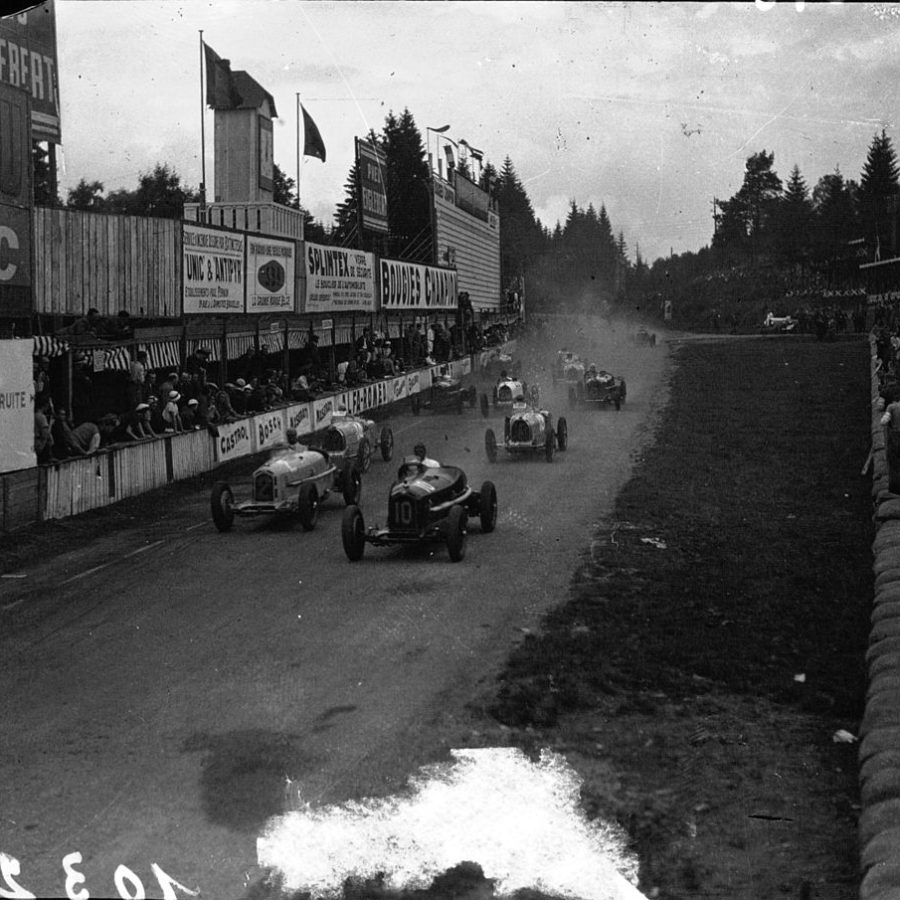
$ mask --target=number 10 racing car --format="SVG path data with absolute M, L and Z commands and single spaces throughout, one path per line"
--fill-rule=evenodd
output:
M 320 502 L 334 492 L 341 493 L 346 504 L 358 504 L 361 493 L 361 475 L 358 467 L 350 460 L 344 460 L 340 468 L 333 464 L 327 451 L 295 445 L 274 449 L 268 460 L 254 471 L 251 480 L 252 498 L 236 504 L 231 487 L 225 481 L 214 484 L 211 496 L 211 510 L 213 521 L 220 532 L 228 531 L 232 526 L 235 516 L 244 517 L 275 514 L 284 515 L 297 515 L 304 530 L 312 530 L 317 523 Z
M 345 510 L 342 523 L 342 543 L 349 561 L 357 561 L 363 557 L 366 543 L 381 546 L 392 544 L 415 544 L 432 541 L 446 542 L 451 561 L 459 561 L 464 557 L 468 527 L 468 518 L 478 516 L 482 533 L 492 532 L 496 526 L 497 510 L 496 490 L 492 482 L 486 480 L 476 492 L 468 485 L 466 476 L 462 469 L 452 466 L 427 467 L 418 457 L 405 457 L 398 473 L 398 480 L 391 486 L 388 501 L 388 519 L 386 528 L 371 527 L 366 530 L 361 510 L 355 505 L 349 505 Z
M 555 450 L 566 451 L 568 443 L 567 424 L 565 417 L 559 417 L 555 432 L 552 425 L 552 418 L 549 411 L 536 409 L 523 402 L 514 404 L 512 414 L 504 419 L 504 449 L 511 454 L 530 454 L 541 451 L 548 462 L 552 462 Z M 498 453 L 498 443 L 493 429 L 488 428 L 485 434 L 485 449 L 490 462 L 496 462 Z

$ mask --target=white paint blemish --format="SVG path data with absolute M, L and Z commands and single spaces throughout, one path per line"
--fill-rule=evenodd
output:
M 426 889 L 437 875 L 464 861 L 477 862 L 500 895 L 527 888 L 581 900 L 646 900 L 632 884 L 637 882 L 638 861 L 626 850 L 626 838 L 618 827 L 588 821 L 578 804 L 581 779 L 562 756 L 545 750 L 536 764 L 514 747 L 452 750 L 452 762 L 428 767 L 411 779 L 410 790 L 400 798 L 375 799 L 291 812 L 272 820 L 257 841 L 258 865 L 276 869 L 283 877 L 286 891 L 305 890 L 318 897 L 339 896 L 346 878 L 367 879 L 384 872 L 388 889 Z

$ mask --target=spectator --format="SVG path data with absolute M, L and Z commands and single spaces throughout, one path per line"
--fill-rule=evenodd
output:
M 95 308 L 90 308 L 85 316 L 78 319 L 70 325 L 57 331 L 57 334 L 66 335 L 83 335 L 87 334 L 98 335 L 104 330 L 104 322 L 102 318 L 99 314 L 99 310 Z
M 60 409 L 57 414 L 55 426 L 57 430 L 54 436 L 54 444 L 64 449 L 67 456 L 73 457 L 90 455 L 98 450 L 101 440 L 100 430 L 94 422 L 86 421 L 73 428 L 71 422 L 68 410 Z
M 140 402 L 122 418 L 122 436 L 126 439 L 137 441 L 144 440 L 155 436 L 150 421 L 150 407 L 148 403 Z
M 183 429 L 185 431 L 199 430 L 199 426 L 196 413 L 199 402 L 196 398 L 191 398 L 182 406 L 180 411 Z
M 198 347 L 190 354 L 185 362 L 185 370 L 192 375 L 197 376 L 201 375 L 205 378 L 207 374 L 207 366 L 211 352 L 206 348 L 202 347 Z
M 178 402 L 181 398 L 180 392 L 172 389 L 168 394 L 166 403 L 163 409 L 162 416 L 165 427 L 163 432 L 170 433 L 179 433 L 183 431 L 183 426 Z
M 129 365 L 128 376 L 128 382 L 126 390 L 126 402 L 131 410 L 139 403 L 144 402 L 145 387 L 147 376 L 147 368 L 148 354 L 144 351 L 139 351 Z
M 245 379 L 238 379 L 236 383 L 227 383 L 225 387 L 229 397 L 231 406 L 237 416 L 246 416 L 247 396 L 243 389 L 246 385 Z
M 52 416 L 50 399 L 49 394 L 45 393 L 39 395 L 36 401 L 34 417 L 34 449 L 38 464 L 45 464 L 53 461 L 53 450 L 54 442 L 51 429 Z
M 149 399 L 152 394 L 159 398 L 161 389 L 158 383 L 158 378 L 156 373 L 148 370 L 145 382 L 142 400 L 149 403 Z
M 268 400 L 267 393 L 257 378 L 253 378 L 250 385 L 246 385 L 243 389 L 246 397 L 246 405 L 245 407 L 247 414 L 253 414 L 265 411 L 270 407 Z
M 149 420 L 151 429 L 155 435 L 161 435 L 165 430 L 165 422 L 162 416 L 162 405 L 157 394 L 151 394 L 147 399 L 150 411 Z
M 36 400 L 44 395 L 50 396 L 49 358 L 45 356 L 39 356 L 35 362 L 33 367 L 35 396 Z
M 225 388 L 218 388 L 214 383 L 209 386 L 214 390 L 214 404 L 217 411 L 218 424 L 227 424 L 235 421 L 240 417 L 232 405 L 229 391 Z
M 199 385 L 199 392 L 197 397 L 198 403 L 195 409 L 195 422 L 199 427 L 204 428 L 210 423 L 210 411 L 211 399 L 208 389 L 203 385 Z

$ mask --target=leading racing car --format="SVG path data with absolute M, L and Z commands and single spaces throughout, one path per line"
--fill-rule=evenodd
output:
M 583 382 L 569 386 L 569 400 L 571 408 L 581 405 L 595 406 L 606 405 L 613 405 L 618 412 L 626 399 L 626 386 L 624 378 L 615 376 L 604 370 L 598 370 L 596 365 L 592 364 L 585 373 Z
M 341 493 L 346 504 L 359 504 L 362 480 L 360 470 L 354 462 L 348 459 L 343 461 L 340 467 L 333 463 L 327 450 L 310 448 L 296 442 L 296 433 L 288 431 L 288 445 L 274 449 L 267 460 L 253 472 L 251 480 L 251 499 L 236 503 L 231 486 L 225 482 L 216 482 L 211 493 L 211 514 L 216 527 L 221 533 L 230 530 L 236 517 L 248 517 L 264 515 L 296 515 L 305 531 L 313 530 L 318 520 L 319 506 L 332 493 Z
M 560 417 L 554 431 L 551 415 L 548 410 L 536 408 L 524 402 L 514 403 L 512 414 L 504 419 L 503 448 L 512 455 L 543 453 L 547 462 L 553 462 L 554 450 L 566 451 L 568 444 L 567 423 L 565 417 Z M 498 442 L 493 429 L 487 428 L 485 435 L 485 451 L 490 462 L 496 462 L 498 455 Z
M 492 532 L 496 526 L 497 512 L 497 498 L 495 486 L 489 481 L 483 482 L 479 491 L 471 489 L 464 470 L 454 466 L 429 466 L 418 456 L 405 457 L 389 493 L 387 526 L 383 528 L 373 527 L 366 529 L 362 513 L 357 505 L 349 505 L 344 512 L 342 524 L 342 540 L 345 553 L 350 561 L 358 561 L 363 557 L 366 543 L 381 546 L 393 544 L 415 544 L 432 541 L 446 543 L 451 561 L 460 561 L 465 553 L 469 517 L 479 517 L 482 533 Z

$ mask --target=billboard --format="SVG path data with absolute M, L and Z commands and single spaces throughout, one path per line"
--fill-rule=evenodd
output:
M 34 407 L 33 340 L 0 340 L 0 473 L 32 467 L 36 465 L 34 446 Z
M 295 303 L 294 262 L 295 245 L 292 241 L 282 240 L 266 236 L 247 235 L 247 280 L 246 313 L 270 313 L 293 312 Z
M 380 263 L 380 301 L 382 309 L 403 310 L 455 309 L 457 305 L 457 270 L 442 268 L 394 260 L 382 259 Z
M 0 19 L 0 83 L 25 91 L 31 97 L 31 138 L 36 141 L 48 141 L 59 144 L 61 139 L 55 11 L 52 0 L 48 0 L 24 12 Z
M 338 247 L 332 247 L 306 242 L 305 250 L 306 283 L 304 312 L 323 313 L 345 310 L 375 310 L 375 254 Z
M 356 139 L 356 158 L 359 177 L 359 193 L 360 229 L 383 233 L 388 233 L 388 220 L 386 186 L 384 176 L 386 172 L 386 155 L 369 141 Z
M 184 223 L 182 229 L 183 284 L 182 291 L 182 308 L 185 315 L 208 314 L 244 313 L 245 281 L 245 235 L 221 231 L 206 227 Z

